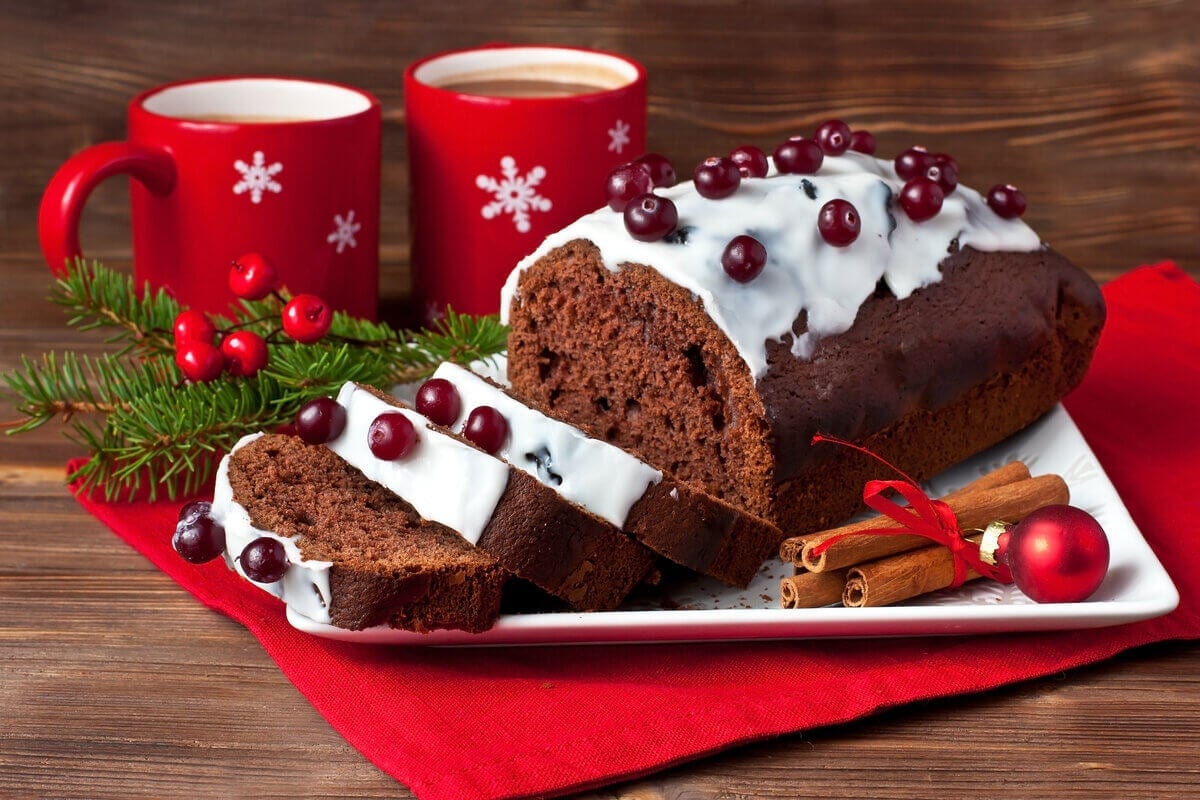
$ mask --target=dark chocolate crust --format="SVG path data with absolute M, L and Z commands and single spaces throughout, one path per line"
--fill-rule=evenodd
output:
M 822 340 L 809 361 L 793 357 L 786 342 L 768 345 L 769 372 L 756 384 L 734 347 L 689 293 L 642 264 L 608 272 L 591 242 L 577 240 L 552 251 L 523 273 L 510 312 L 509 375 L 515 393 L 638 454 L 651 463 L 777 525 L 788 536 L 839 523 L 859 506 L 863 480 L 877 476 L 877 465 L 808 443 L 817 430 L 865 443 L 914 476 L 927 476 L 1003 439 L 1041 416 L 1082 379 L 1104 321 L 1104 304 L 1093 281 L 1052 250 L 1023 253 L 983 253 L 967 248 L 952 254 L 942 263 L 943 279 L 900 301 L 883 288 L 864 303 L 850 332 Z
M 296 437 L 266 434 L 232 453 L 227 469 L 235 500 L 246 508 L 255 527 L 295 539 L 305 560 L 330 561 L 330 617 L 334 626 L 355 630 L 379 624 L 422 632 L 443 628 L 480 632 L 491 627 L 499 613 L 502 589 L 509 576 L 498 563 L 443 525 L 421 519 L 410 505 L 363 475 L 323 446 L 308 446 Z

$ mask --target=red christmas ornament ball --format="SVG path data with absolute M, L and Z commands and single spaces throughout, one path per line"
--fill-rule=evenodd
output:
M 1040 603 L 1057 602 L 1080 602 L 1091 596 L 1101 584 L 1107 572 L 1110 552 L 1106 534 L 1094 517 L 1080 509 L 1065 505 L 1052 505 L 1036 510 L 1011 529 L 1003 546 L 1003 557 L 1018 588 L 1032 599 Z

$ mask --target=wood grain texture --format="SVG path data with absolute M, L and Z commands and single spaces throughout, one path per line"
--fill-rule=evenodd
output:
M 48 303 L 34 226 L 40 190 L 64 158 L 88 144 L 123 135 L 123 103 L 136 91 L 162 81 L 208 74 L 279 72 L 345 81 L 374 91 L 385 107 L 382 257 L 384 295 L 399 299 L 407 293 L 407 196 L 400 72 L 409 60 L 438 50 L 493 41 L 572 43 L 622 51 L 646 63 L 651 75 L 651 145 L 684 166 L 745 140 L 765 145 L 835 114 L 876 131 L 884 153 L 918 142 L 956 154 L 967 184 L 1015 181 L 1030 195 L 1029 221 L 1055 246 L 1103 280 L 1151 259 L 1171 258 L 1200 275 L 1200 45 L 1200 4 L 1185 2 L 946 3 L 857 0 L 728 4 L 712 2 L 430 3 L 347 2 L 158 4 L 144 0 L 0 2 L 0 371 L 44 349 L 98 350 L 98 339 L 66 331 Z M 61 487 L 62 464 L 77 451 L 52 428 L 16 438 L 0 437 L 0 797 L 405 797 L 407 792 L 346 745 L 293 689 L 244 628 L 203 608 L 74 504 Z M 1175 643 L 1143 648 L 1096 666 L 971 697 L 919 703 L 861 721 L 743 747 L 583 797 L 650 798 L 1191 797 L 1200 776 L 1200 645 Z M 129 260 L 127 191 L 115 181 L 98 189 L 85 217 L 84 250 L 117 263 Z M 0 420 L 12 416 L 9 401 L 0 399 Z

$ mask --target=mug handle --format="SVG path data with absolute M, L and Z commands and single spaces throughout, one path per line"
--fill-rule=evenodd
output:
M 153 194 L 164 197 L 173 189 L 176 178 L 175 162 L 167 152 L 127 142 L 105 142 L 88 147 L 67 160 L 54 175 L 43 194 L 39 210 L 38 227 L 41 249 L 50 270 L 56 275 L 63 275 L 68 263 L 81 255 L 78 230 L 83 208 L 92 190 L 109 176 L 127 174 L 138 180 Z

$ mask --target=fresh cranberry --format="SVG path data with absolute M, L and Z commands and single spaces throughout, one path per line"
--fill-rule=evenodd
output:
M 926 177 L 916 177 L 907 181 L 900 194 L 900 203 L 907 216 L 915 222 L 922 222 L 935 216 L 941 209 L 944 198 L 944 193 L 938 184 Z
M 456 421 L 461 410 L 461 399 L 455 387 L 450 381 L 440 378 L 433 378 L 424 382 L 418 389 L 415 400 L 416 410 L 438 425 L 450 426 Z
M 736 164 L 729 157 L 709 157 L 696 167 L 693 174 L 693 179 L 697 192 L 702 196 L 709 199 L 721 199 L 734 193 L 740 184 L 741 174 Z
M 767 176 L 769 167 L 767 156 L 760 148 L 752 145 L 743 145 L 734 149 L 729 156 L 730 160 L 736 165 L 742 178 L 763 178 Z
M 264 298 L 276 288 L 278 277 L 275 267 L 263 256 L 257 253 L 247 253 L 233 262 L 228 277 L 228 284 L 231 291 L 238 297 L 249 300 L 258 300 Z
M 653 184 L 649 168 L 644 164 L 627 163 L 618 167 L 611 172 L 606 180 L 605 191 L 607 204 L 614 211 L 621 212 L 631 200 L 641 195 L 652 192 Z
M 667 158 L 657 153 L 646 153 L 633 161 L 632 163 L 645 165 L 650 171 L 652 183 L 655 188 L 667 188 L 674 185 L 677 181 L 677 176 L 674 168 Z
M 340 436 L 345 427 L 347 419 L 346 410 L 335 399 L 328 397 L 316 397 L 300 407 L 295 420 L 296 434 L 305 442 L 313 445 L 326 443 Z
M 182 507 L 177 518 L 179 523 L 190 523 L 203 516 L 210 515 L 212 506 L 211 502 L 202 500 L 195 500 L 188 503 Z
M 853 151 L 869 155 L 873 155 L 876 151 L 877 146 L 876 139 L 870 131 L 866 130 L 857 130 L 852 132 L 850 142 L 849 149 Z
M 501 450 L 508 435 L 508 423 L 502 414 L 494 408 L 489 406 L 479 406 L 472 410 L 466 420 L 463 431 L 463 436 L 490 454 L 495 454 Z
M 632 237 L 640 241 L 650 242 L 661 240 L 674 231 L 678 223 L 678 212 L 674 203 L 670 199 L 650 193 L 634 199 L 624 209 L 624 225 Z
M 332 312 L 328 304 L 319 297 L 309 294 L 300 294 L 292 298 L 285 306 L 282 313 L 282 326 L 285 333 L 297 342 L 310 343 L 320 340 L 328 331 L 332 323 Z
M 209 382 L 220 376 L 224 365 L 223 355 L 217 347 L 208 342 L 192 340 L 177 344 L 175 352 L 175 362 L 188 380 L 198 383 Z
M 824 153 L 831 156 L 840 156 L 849 148 L 852 134 L 848 125 L 841 120 L 833 119 L 821 124 L 815 131 L 814 138 Z
M 987 202 L 990 208 L 999 216 L 1006 219 L 1014 219 L 1020 217 L 1026 211 L 1026 200 L 1024 194 L 1016 187 L 1010 184 L 1004 185 L 997 184 L 990 189 L 987 196 Z
M 179 523 L 172 538 L 173 549 L 185 560 L 194 564 L 206 563 L 218 557 L 224 551 L 226 539 L 223 527 L 217 524 L 207 514 L 191 520 Z
M 418 438 L 416 428 L 408 418 L 399 412 L 385 412 L 376 417 L 368 428 L 368 446 L 372 453 L 381 460 L 392 461 L 407 457 L 415 448 Z
M 247 578 L 259 583 L 274 583 L 282 578 L 288 567 L 286 551 L 282 543 L 276 539 L 269 537 L 259 537 L 248 544 L 237 558 Z
M 261 336 L 248 330 L 241 330 L 228 334 L 220 344 L 227 371 L 235 377 L 249 377 L 256 374 L 268 364 L 268 347 Z
M 938 184 L 945 194 L 953 193 L 958 184 L 958 173 L 956 164 L 953 159 L 939 160 L 934 156 L 934 162 L 925 169 L 924 176 Z
M 764 267 L 767 259 L 767 252 L 765 246 L 759 241 L 750 235 L 737 235 L 729 242 L 723 252 L 721 262 L 724 270 L 729 277 L 740 283 L 747 283 L 759 275 Z
M 795 136 L 790 138 L 775 149 L 773 157 L 776 167 L 781 173 L 796 174 L 813 174 L 820 168 L 824 158 L 824 153 L 816 141 L 800 136 Z
M 173 335 L 175 344 L 185 341 L 199 341 L 211 344 L 216 333 L 216 328 L 210 319 L 203 313 L 195 310 L 186 310 L 179 313 L 174 320 L 173 329 Z
M 846 247 L 858 238 L 861 228 L 861 219 L 854 205 L 843 199 L 833 199 L 824 204 L 818 214 L 818 229 L 823 239 L 828 243 L 836 247 Z
M 894 166 L 898 176 L 903 180 L 907 181 L 919 176 L 924 176 L 925 170 L 933 164 L 933 158 L 924 147 L 914 146 L 900 153 L 894 160 Z

